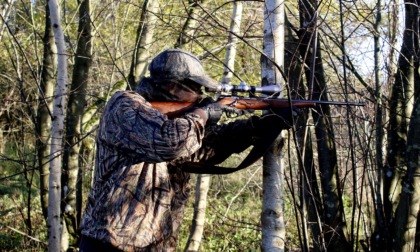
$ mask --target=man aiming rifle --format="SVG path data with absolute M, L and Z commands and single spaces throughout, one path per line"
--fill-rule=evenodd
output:
M 189 174 L 185 171 L 201 173 L 205 172 L 218 173 L 217 166 L 233 153 L 239 153 L 252 145 L 257 145 L 268 136 L 275 135 L 291 126 L 290 108 L 282 110 L 277 114 L 260 117 L 256 116 L 222 125 L 217 124 L 224 111 L 242 113 L 233 106 L 215 102 L 208 98 L 203 97 L 202 88 L 217 89 L 217 82 L 206 76 L 200 62 L 193 54 L 177 49 L 163 51 L 149 65 L 150 77 L 142 79 L 136 91 L 120 91 L 113 95 L 107 104 L 101 119 L 97 135 L 97 148 L 93 187 L 88 198 L 81 226 L 82 237 L 79 251 L 175 251 L 178 231 L 183 218 L 183 210 L 190 191 L 189 183 Z M 169 116 L 152 106 L 151 102 L 184 102 L 192 104 L 184 113 Z M 243 166 L 250 165 L 247 161 Z

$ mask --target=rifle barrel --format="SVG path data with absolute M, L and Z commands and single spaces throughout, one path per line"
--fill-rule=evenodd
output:
M 349 105 L 350 106 L 363 106 L 367 105 L 363 102 L 348 102 L 336 101 L 332 101 L 314 100 L 308 100 L 309 102 L 313 102 L 319 104 L 325 104 L 341 106 Z M 295 101 L 299 101 L 300 100 L 295 100 Z M 292 104 L 293 102 L 294 100 L 292 100 Z

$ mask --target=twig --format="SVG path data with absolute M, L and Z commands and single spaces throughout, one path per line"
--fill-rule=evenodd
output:
M 240 195 L 248 185 L 251 181 L 252 179 L 259 170 L 260 170 L 261 166 L 259 166 L 249 178 L 248 180 L 238 193 L 232 198 L 222 219 L 224 221 L 233 203 Z
M 17 233 L 18 233 L 27 237 L 30 239 L 43 244 L 45 245 L 49 245 L 45 242 L 40 240 L 39 239 L 29 235 L 23 232 L 12 227 L 6 225 L 6 227 Z

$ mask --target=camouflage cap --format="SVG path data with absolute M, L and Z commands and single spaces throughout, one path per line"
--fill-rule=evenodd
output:
M 153 79 L 162 80 L 178 80 L 176 81 L 190 80 L 198 84 L 208 88 L 215 88 L 218 86 L 218 82 L 208 77 L 205 73 L 200 61 L 197 57 L 190 53 L 179 49 L 169 49 L 164 51 L 154 58 L 149 66 L 150 75 Z

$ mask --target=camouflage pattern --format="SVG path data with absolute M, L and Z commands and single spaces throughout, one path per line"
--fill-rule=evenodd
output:
M 100 123 L 97 138 L 97 153 L 93 188 L 89 195 L 81 226 L 83 235 L 108 243 L 124 251 L 174 251 L 176 246 L 176 236 L 183 218 L 183 211 L 190 189 L 188 182 L 189 174 L 182 172 L 178 167 L 183 161 L 206 161 L 213 164 L 221 162 L 234 152 L 241 152 L 252 144 L 252 139 L 242 137 L 251 135 L 252 128 L 247 120 L 239 121 L 225 125 L 215 125 L 205 128 L 202 119 L 194 113 L 187 114 L 182 117 L 171 120 L 156 110 L 137 92 L 117 92 L 107 104 Z

